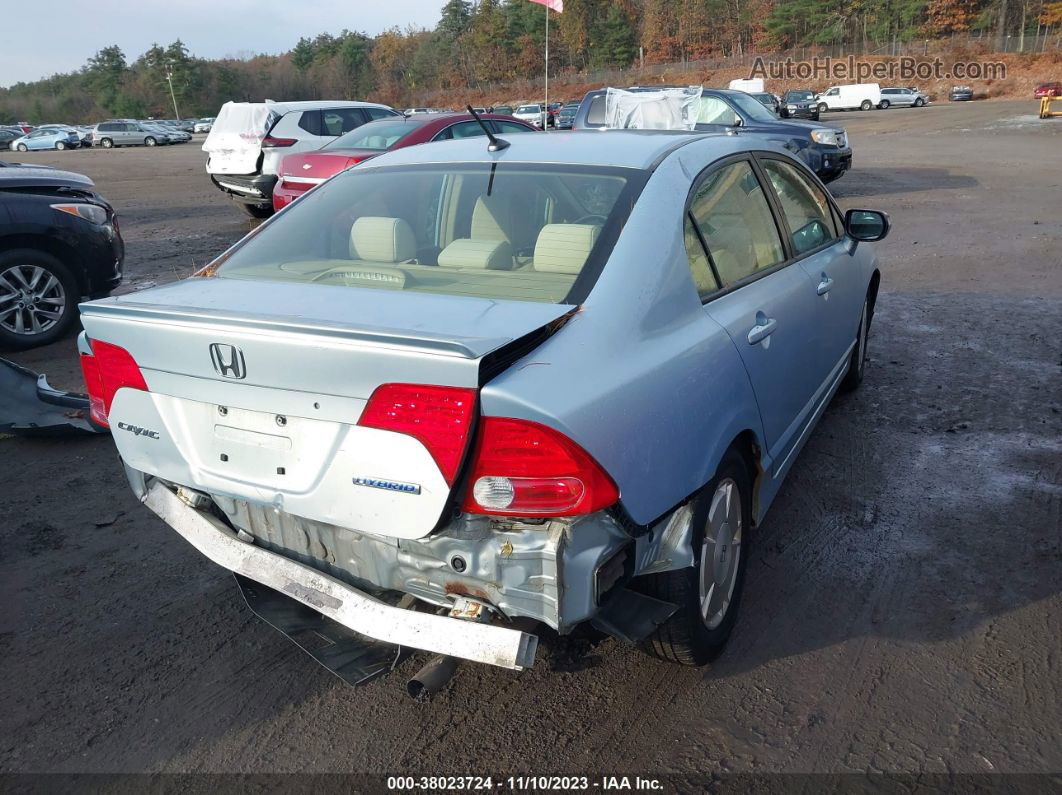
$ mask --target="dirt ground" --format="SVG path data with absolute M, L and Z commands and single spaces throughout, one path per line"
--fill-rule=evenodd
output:
M 696 788 L 734 773 L 879 773 L 900 774 L 1062 773 L 1062 120 L 1039 122 L 1029 101 L 972 103 L 825 117 L 848 128 L 855 153 L 855 170 L 831 186 L 843 207 L 878 207 L 892 214 L 893 233 L 879 248 L 884 276 L 865 383 L 857 393 L 837 398 L 809 442 L 754 543 L 741 615 L 729 648 L 711 669 L 679 668 L 647 658 L 615 641 L 563 644 L 524 674 L 468 664 L 432 704 L 413 703 L 403 691 L 417 660 L 361 689 L 348 688 L 250 613 L 227 572 L 209 563 L 131 497 L 110 438 L 0 440 L 0 771 L 261 771 L 413 773 L 684 773 Z M 198 146 L 14 155 L 87 173 L 118 209 L 128 249 L 126 290 L 186 275 L 248 231 L 249 221 L 208 182 Z M 73 337 L 49 347 L 11 357 L 70 387 L 80 385 Z

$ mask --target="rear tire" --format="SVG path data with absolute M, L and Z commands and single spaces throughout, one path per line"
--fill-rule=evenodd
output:
M 80 291 L 76 280 L 66 265 L 52 255 L 38 249 L 16 249 L 0 254 L 0 347 L 17 350 L 49 344 L 62 337 L 76 319 Z M 31 330 L 34 319 L 45 328 L 35 333 Z M 42 312 L 59 314 L 56 318 L 46 317 Z
M 879 109 L 884 110 L 888 109 L 891 103 L 887 100 L 883 100 L 878 105 Z
M 724 456 L 713 479 L 692 499 L 693 547 L 695 563 L 693 567 L 647 576 L 636 582 L 640 590 L 648 595 L 678 605 L 679 609 L 640 645 L 645 653 L 663 660 L 687 666 L 703 666 L 721 653 L 732 631 L 738 614 L 748 554 L 751 507 L 751 482 L 747 462 L 737 450 L 731 449 Z
M 243 211 L 253 218 L 262 219 L 267 218 L 274 214 L 274 208 L 270 205 L 258 205 L 241 203 L 241 207 Z
M 870 320 L 869 307 L 869 299 L 864 302 L 860 318 L 855 347 L 852 352 L 848 370 L 840 386 L 841 391 L 848 392 L 855 390 L 862 383 L 866 368 L 867 346 Z
M 869 100 L 864 100 L 859 107 L 863 111 L 870 111 L 873 107 L 873 103 Z
M 66 142 L 58 141 L 60 142 L 56 142 L 55 147 L 56 150 L 61 151 L 65 150 L 68 146 L 64 143 Z
M 102 138 L 100 144 L 102 147 L 108 149 L 113 147 L 113 141 L 108 138 Z

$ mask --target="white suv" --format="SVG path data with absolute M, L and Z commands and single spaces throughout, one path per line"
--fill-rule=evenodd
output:
M 513 117 L 534 125 L 540 129 L 544 126 L 544 118 L 546 114 L 542 105 L 536 104 L 527 104 L 519 106 L 513 114 Z
M 251 217 L 265 218 L 273 212 L 272 193 L 280 160 L 290 153 L 319 149 L 339 136 L 367 122 L 400 114 L 385 105 L 351 101 L 268 102 L 262 103 L 246 103 L 228 102 L 223 105 L 202 147 L 207 154 L 206 170 L 217 187 L 232 196 Z

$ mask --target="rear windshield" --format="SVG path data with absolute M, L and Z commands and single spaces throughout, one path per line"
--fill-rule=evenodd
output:
M 388 289 L 555 303 L 579 303 L 590 291 L 648 174 L 634 169 L 569 165 L 477 164 L 441 164 L 351 169 L 308 193 L 245 240 L 228 257 L 216 274 L 222 278 L 306 282 L 353 288 Z
M 517 111 L 519 113 L 533 113 L 540 112 L 541 108 L 536 105 L 527 105 L 523 106 L 520 106 Z
M 381 150 L 385 150 L 389 148 L 402 138 L 414 131 L 419 125 L 400 120 L 383 120 L 367 123 L 339 137 L 324 147 L 324 149 L 353 148 Z

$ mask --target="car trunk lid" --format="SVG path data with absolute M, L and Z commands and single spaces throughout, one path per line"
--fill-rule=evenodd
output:
M 354 165 L 381 154 L 380 150 L 364 149 L 343 149 L 341 150 L 319 150 L 314 152 L 298 153 L 286 156 L 282 162 L 279 175 L 283 180 L 300 185 L 310 185 L 317 184 Z
M 419 538 L 434 530 L 449 502 L 451 483 L 426 445 L 412 435 L 358 424 L 370 397 L 383 384 L 423 384 L 466 389 L 475 400 L 484 360 L 574 311 L 570 306 L 300 284 L 222 279 L 192 279 L 157 289 L 82 305 L 83 323 L 89 338 L 124 348 L 135 361 L 149 390 L 118 389 L 108 416 L 120 454 L 132 468 L 209 493 L 269 504 L 303 517 L 383 536 Z

